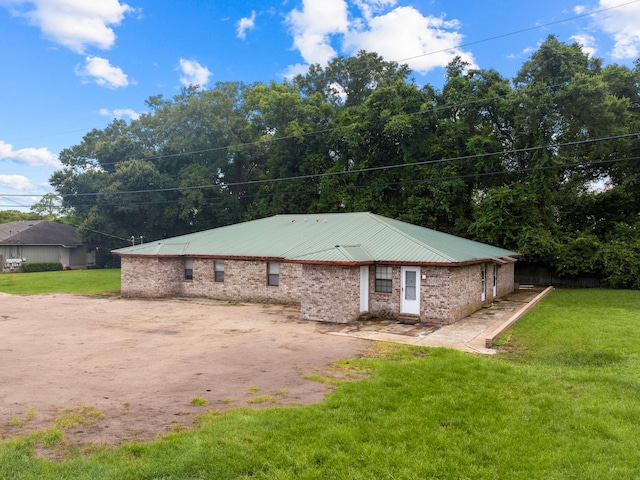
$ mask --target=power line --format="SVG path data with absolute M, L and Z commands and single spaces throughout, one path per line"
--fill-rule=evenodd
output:
M 509 175 L 553 169 L 569 169 L 583 167 L 596 168 L 601 166 L 624 162 L 630 162 L 637 161 L 640 157 L 626 157 L 621 158 L 601 160 L 537 167 L 525 167 L 487 172 L 479 172 L 470 174 L 441 177 L 433 177 L 380 184 L 368 184 L 364 186 L 386 186 L 447 180 L 503 175 Z M 182 199 L 166 200 L 151 200 L 140 202 L 127 201 L 126 203 L 100 203 L 100 206 L 147 205 L 177 203 Z M 250 194 L 234 194 L 239 198 L 247 198 L 288 194 L 311 193 L 317 193 L 317 189 L 313 190 L 290 191 Z M 439 163 L 447 160 L 436 160 L 423 162 L 415 162 L 411 164 L 393 165 L 386 167 L 405 167 Z M 377 171 L 391 168 L 379 167 L 373 167 L 368 169 L 340 172 L 342 174 L 354 174 L 366 171 Z M 128 192 L 110 192 L 103 195 L 116 194 L 121 195 L 126 194 L 147 193 L 147 191 L 132 191 Z M 229 186 L 223 184 L 200 187 L 191 187 L 206 189 L 214 188 L 225 189 Z M 178 188 L 155 191 L 157 193 L 166 193 L 182 190 Z M 477 158 L 475 155 L 466 157 L 457 157 L 449 160 L 456 160 Z M 323 174 L 305 176 L 305 179 L 328 176 Z M 94 203 L 77 204 L 76 207 L 90 206 Z M 91 193 L 82 196 L 97 196 L 98 194 Z M 541 147 L 535 147 L 531 149 L 520 149 L 520 151 L 537 149 Z M 217 197 L 207 197 L 203 200 L 211 200 Z M 480 156 L 488 156 L 497 154 L 486 154 Z M 237 185 L 247 185 L 243 183 Z
M 567 18 L 514 31 L 478 40 L 465 43 L 436 51 L 430 52 L 423 54 L 406 58 L 401 60 L 397 60 L 396 63 L 401 63 L 410 61 L 415 59 L 446 52 L 459 48 L 466 47 L 499 39 L 535 30 L 540 29 L 578 19 L 599 14 L 608 11 L 633 4 L 638 3 L 640 0 L 635 0 L 625 3 L 577 15 Z
M 639 161 L 640 157 L 630 157 L 595 161 L 590 163 L 581 162 L 558 165 L 550 165 L 538 167 L 524 167 L 508 170 L 497 170 L 489 172 L 484 172 L 414 179 L 380 183 L 351 184 L 347 187 L 357 189 L 409 185 L 423 183 L 433 183 L 437 182 L 494 176 L 511 175 L 552 170 L 559 170 L 589 167 L 596 168 L 600 166 L 632 161 Z M 288 190 L 272 192 L 262 192 L 233 196 L 239 199 L 260 198 L 280 196 L 318 194 L 318 188 L 299 190 Z M 137 202 L 99 203 L 99 207 L 112 207 L 136 205 L 157 205 L 177 203 L 182 199 L 175 199 L 171 200 L 157 200 Z M 332 187 L 322 186 L 321 192 L 342 191 L 346 187 Z M 93 202 L 77 206 L 88 207 L 95 205 Z M 218 197 L 204 197 L 205 202 Z M 218 184 L 218 188 L 225 187 Z
M 60 197 L 106 196 L 115 195 L 171 192 L 199 190 L 213 188 L 225 188 L 256 185 L 270 183 L 336 176 L 394 169 L 419 166 L 465 160 L 477 159 L 495 156 L 503 156 L 537 151 L 547 149 L 556 149 L 567 147 L 640 136 L 640 132 L 634 133 L 568 142 L 506 150 L 478 154 L 415 162 L 363 168 L 359 169 L 284 177 L 271 179 L 253 180 L 242 182 L 235 182 L 184 187 L 177 187 L 123 191 L 105 192 L 92 192 L 72 194 L 59 194 Z M 8 194 L 0 194 L 5 197 L 38 196 L 32 195 L 18 194 L 14 195 Z
M 7 197 L 9 197 L 9 194 L 8 196 L 4 196 L 0 195 L 3 199 L 13 203 L 13 205 L 6 205 L 9 206 L 16 207 L 16 206 L 20 207 L 29 208 L 29 207 Z
M 358 126 L 358 121 L 354 123 L 305 132 L 277 137 L 273 136 L 264 136 L 255 141 L 215 147 L 199 150 L 151 156 L 138 159 L 142 161 L 151 161 L 198 155 L 258 145 L 267 145 L 278 142 L 302 137 L 306 137 L 329 133 L 336 131 L 349 129 Z M 503 94 L 495 95 L 491 97 L 484 97 L 471 101 L 465 101 L 454 104 L 440 105 L 435 105 L 431 108 L 414 112 L 402 113 L 396 113 L 386 121 L 390 121 L 402 115 L 410 116 L 414 116 L 437 112 L 443 110 L 454 109 L 472 105 L 479 103 L 485 103 L 500 99 L 512 92 L 512 90 Z M 533 93 L 570 84 L 570 81 L 558 84 L 544 85 L 530 89 L 529 93 Z M 113 162 L 104 162 L 99 164 L 101 168 L 118 164 L 123 161 L 117 161 Z
M 269 137 L 264 136 L 255 141 L 215 147 L 205 149 L 151 156 L 142 158 L 139 160 L 150 161 L 168 159 L 214 152 L 258 145 L 263 145 L 296 138 L 317 135 L 327 133 L 356 126 L 359 123 L 355 122 L 352 124 L 344 125 L 290 135 L 278 137 L 273 136 Z M 478 103 L 483 103 L 502 98 L 509 92 L 504 95 L 496 95 L 492 97 L 485 97 L 469 102 L 461 102 L 456 104 L 440 105 L 435 105 L 429 109 L 406 113 L 395 114 L 392 118 L 402 115 L 408 115 L 410 116 L 436 112 L 453 108 L 457 108 Z M 546 85 L 534 88 L 532 92 L 561 86 L 566 84 L 558 84 Z M 121 161 L 100 163 L 101 167 L 116 165 Z M 424 55 L 430 55 L 430 53 Z

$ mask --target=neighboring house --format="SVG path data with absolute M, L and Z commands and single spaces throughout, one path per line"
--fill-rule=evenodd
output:
M 230 300 L 300 305 L 302 319 L 345 323 L 357 319 L 365 313 L 378 317 L 438 324 L 451 324 L 514 290 L 514 264 L 517 253 L 369 213 L 338 213 L 333 214 L 281 215 L 129 247 L 112 251 L 121 257 L 121 290 L 124 297 L 205 297 Z
M 44 220 L 22 220 L 0 224 L 0 269 L 16 269 L 26 262 L 58 262 L 70 268 L 85 268 L 95 263 L 95 253 L 87 253 L 84 249 L 74 227 Z

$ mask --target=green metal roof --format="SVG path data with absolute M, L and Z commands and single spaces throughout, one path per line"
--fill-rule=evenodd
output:
M 150 256 L 213 256 L 223 258 L 243 257 L 278 259 L 308 263 L 361 263 L 384 262 L 442 264 L 472 263 L 487 260 L 513 259 L 518 253 L 366 212 L 298 215 L 280 215 L 120 249 L 113 251 L 119 255 Z

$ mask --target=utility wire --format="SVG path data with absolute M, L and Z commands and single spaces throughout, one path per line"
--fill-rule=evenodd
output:
M 396 63 L 405 63 L 412 60 L 423 57 L 451 51 L 452 50 L 479 44 L 535 30 L 540 29 L 570 21 L 596 15 L 604 12 L 619 8 L 633 4 L 638 3 L 640 0 L 634 0 L 632 1 L 593 11 L 577 15 L 559 20 L 522 29 L 515 31 L 465 43 L 459 45 L 406 58 L 396 61 Z
M 175 158 L 185 156 L 192 156 L 258 145 L 269 145 L 277 142 L 329 133 L 336 131 L 352 129 L 358 126 L 358 121 L 351 124 L 338 126 L 291 135 L 277 137 L 271 136 L 264 136 L 259 139 L 254 141 L 191 151 L 151 156 L 137 159 L 143 161 L 151 161 Z M 513 89 L 503 94 L 495 95 L 491 97 L 485 97 L 470 101 L 466 101 L 454 104 L 440 105 L 435 105 L 431 108 L 406 113 L 402 112 L 393 115 L 386 121 L 390 121 L 401 116 L 414 116 L 437 112 L 443 110 L 458 109 L 480 103 L 486 103 L 503 98 L 510 93 L 516 92 Z M 533 93 L 571 84 L 569 81 L 564 83 L 547 85 L 532 88 L 526 93 Z M 115 162 L 107 162 L 98 164 L 101 167 L 116 165 L 123 161 L 117 161 Z M 89 159 L 86 163 L 93 163 Z
M 273 136 L 263 136 L 259 139 L 254 141 L 191 151 L 157 155 L 141 158 L 138 160 L 150 161 L 174 158 L 184 156 L 188 156 L 197 155 L 258 145 L 268 145 L 276 142 L 310 136 L 329 133 L 340 130 L 344 130 L 358 126 L 358 121 L 351 124 L 336 126 L 313 131 L 277 137 Z M 491 97 L 483 97 L 476 100 L 458 102 L 460 103 L 441 105 L 434 105 L 430 108 L 411 112 L 407 112 L 397 113 L 390 117 L 387 121 L 391 120 L 402 115 L 411 116 L 416 116 L 431 113 L 435 113 L 444 110 L 455 109 L 480 103 L 486 103 L 503 98 L 514 90 L 510 90 L 504 94 L 495 95 Z M 558 84 L 545 85 L 533 88 L 528 92 L 533 93 L 570 84 L 569 82 Z M 100 163 L 101 167 L 116 165 L 122 161 L 110 162 Z
M 284 177 L 269 179 L 253 180 L 242 182 L 235 182 L 194 186 L 136 190 L 107 192 L 93 192 L 70 194 L 58 194 L 59 197 L 105 196 L 114 195 L 152 193 L 199 190 L 213 188 L 224 188 L 290 181 L 361 173 L 427 165 L 483 158 L 494 156 L 504 156 L 522 153 L 527 153 L 547 149 L 555 149 L 592 143 L 635 137 L 640 136 L 640 132 L 634 133 L 561 143 L 492 152 L 424 161 L 363 168 L 359 169 Z M 44 195 L 8 194 L 0 194 L 3 197 L 17 197 L 40 196 Z M 597 164 L 601 161 L 594 161 L 589 164 Z
M 354 184 L 338 187 L 322 187 L 322 192 L 337 191 L 342 191 L 346 188 L 374 188 L 438 182 L 443 181 L 460 180 L 493 176 L 512 175 L 517 174 L 551 170 L 558 170 L 591 167 L 595 168 L 616 163 L 639 161 L 640 157 L 630 157 L 595 161 L 590 163 L 580 162 L 558 165 L 552 165 L 537 167 L 524 167 L 507 170 L 502 170 L 456 175 L 443 176 L 379 183 Z M 309 194 L 318 194 L 318 188 L 312 189 L 276 191 L 234 195 L 234 198 L 240 199 L 274 197 L 281 195 L 287 196 Z M 174 199 L 170 200 L 155 200 L 140 202 L 133 202 L 129 201 L 123 202 L 105 203 L 101 202 L 99 207 L 112 207 L 136 205 L 155 205 L 179 203 L 182 199 Z M 96 205 L 93 203 L 76 205 L 80 207 L 86 207 Z M 204 197 L 205 201 L 214 200 L 220 197 Z M 225 185 L 217 185 L 219 189 Z

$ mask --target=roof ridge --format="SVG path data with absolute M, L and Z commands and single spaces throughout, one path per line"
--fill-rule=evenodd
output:
M 446 259 L 450 262 L 455 263 L 456 259 L 444 253 L 437 249 L 433 248 L 427 244 L 404 232 L 400 230 L 394 226 L 388 223 L 387 220 L 392 220 L 397 222 L 406 223 L 399 220 L 396 220 L 374 214 L 370 212 L 365 212 L 366 215 L 371 217 L 379 223 L 383 224 L 387 227 L 390 228 L 407 239 L 431 252 L 441 256 Z M 408 224 L 417 227 L 429 230 L 433 230 L 418 225 Z

